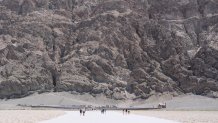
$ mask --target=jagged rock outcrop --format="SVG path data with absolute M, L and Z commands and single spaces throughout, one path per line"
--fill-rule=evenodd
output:
M 7 98 L 24 96 L 37 91 L 41 92 L 48 91 L 76 91 L 80 93 L 89 93 L 93 95 L 100 94 L 104 94 L 109 98 L 118 99 L 137 98 L 141 98 L 145 99 L 154 94 L 167 92 L 172 93 L 191 93 L 213 97 L 217 97 L 218 87 L 218 14 L 218 1 L 214 0 L 0 0 L 0 98 Z

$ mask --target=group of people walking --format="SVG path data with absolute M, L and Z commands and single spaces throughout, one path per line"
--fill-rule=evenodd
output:
M 130 111 L 127 109 L 123 109 L 123 114 L 130 114 Z
M 86 110 L 87 109 L 80 109 L 80 116 L 85 116 Z M 130 114 L 130 111 L 127 109 L 123 109 L 123 114 L 125 115 L 126 114 Z M 101 112 L 101 114 L 106 114 L 106 109 L 102 109 Z
M 80 116 L 85 116 L 85 114 L 86 110 L 84 109 L 80 109 Z
M 85 116 L 86 110 L 87 109 L 80 109 L 80 116 Z M 101 114 L 106 114 L 106 109 L 102 109 L 101 112 Z

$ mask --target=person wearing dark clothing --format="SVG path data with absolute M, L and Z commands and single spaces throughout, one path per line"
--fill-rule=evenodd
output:
M 80 111 L 80 116 L 81 116 L 83 112 L 81 108 Z
M 83 113 L 83 116 L 85 116 L 85 110 L 81 113 Z
M 102 109 L 101 112 L 101 114 L 104 114 L 104 109 Z

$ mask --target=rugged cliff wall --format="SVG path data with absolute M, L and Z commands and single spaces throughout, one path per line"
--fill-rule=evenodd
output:
M 156 93 L 160 93 L 169 92 L 174 94 L 191 93 L 217 97 L 218 85 L 218 0 L 0 0 L 0 98 L 8 98 L 24 96 L 32 92 L 39 91 L 76 91 L 80 93 L 86 93 L 97 94 L 104 93 L 107 97 L 117 99 L 124 99 L 129 98 L 131 93 L 136 97 L 146 98 Z

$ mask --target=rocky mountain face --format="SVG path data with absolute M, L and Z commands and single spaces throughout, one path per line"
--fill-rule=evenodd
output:
M 117 99 L 140 98 L 145 99 L 154 94 L 171 93 L 175 95 L 186 93 L 191 93 L 213 97 L 218 97 L 218 0 L 0 0 L 0 98 L 11 98 L 24 96 L 34 92 L 57 91 L 74 91 L 80 93 L 89 93 L 94 96 L 98 94 L 103 94 L 110 98 Z

